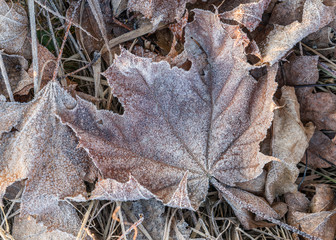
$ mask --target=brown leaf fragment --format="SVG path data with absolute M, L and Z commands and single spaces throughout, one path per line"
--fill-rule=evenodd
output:
M 13 94 L 27 94 L 29 90 L 33 84 L 33 79 L 29 76 L 27 72 L 28 68 L 28 61 L 21 56 L 17 55 L 8 55 L 3 53 L 2 55 L 5 66 L 10 83 Z M 8 98 L 8 94 L 3 77 L 0 74 L 0 94 L 2 94 Z
M 278 2 L 273 9 L 269 22 L 269 23 L 274 24 L 281 25 L 285 26 L 290 24 L 295 21 L 299 21 L 300 22 L 302 21 L 302 17 L 305 0 L 283 0 L 285 1 Z
M 268 63 L 272 65 L 276 62 L 282 57 L 298 42 L 308 35 L 316 31 L 330 23 L 335 17 L 334 7 L 325 6 L 321 0 L 306 0 L 304 4 L 303 11 L 302 20 L 301 22 L 297 21 L 285 26 L 275 24 L 273 29 L 266 38 L 264 42 L 260 46 L 262 57 L 261 63 Z M 287 16 L 283 16 L 284 18 Z
M 301 230 L 307 233 L 324 240 L 334 240 L 336 232 L 336 212 L 335 210 L 333 211 L 326 211 L 315 213 L 308 213 L 294 212 L 293 215 L 296 219 L 297 224 L 298 223 Z
M 301 103 L 303 106 L 302 117 L 302 121 L 313 121 L 317 128 L 319 130 L 323 129 L 328 130 L 336 130 L 336 95 L 332 93 L 324 92 L 317 92 L 319 93 L 311 94 L 307 95 Z
M 81 226 L 81 222 L 75 210 L 71 206 L 67 205 L 62 205 L 57 213 L 59 214 L 58 217 L 59 218 L 67 219 L 67 225 L 62 228 L 50 231 L 47 227 L 42 224 L 44 223 L 38 223 L 34 218 L 30 217 L 24 217 L 16 216 L 14 219 L 14 223 L 12 232 L 13 237 L 17 240 L 60 240 L 58 239 L 67 240 L 75 240 L 78 232 Z M 64 227 L 67 227 L 66 231 L 64 231 Z M 84 238 L 87 240 L 92 238 Z
M 41 88 L 43 88 L 47 83 L 49 81 L 52 79 L 56 64 L 56 57 L 45 47 L 40 44 L 38 44 L 37 49 L 38 47 L 39 64 L 39 68 L 38 66 L 39 72 L 39 76 L 41 83 L 40 89 Z M 32 64 L 28 71 L 29 76 L 33 79 L 33 67 Z M 33 85 L 33 83 L 31 87 L 32 89 Z
M 185 12 L 186 4 L 190 2 L 192 3 L 196 0 L 128 0 L 128 10 L 135 12 L 140 12 L 146 18 L 150 19 L 155 25 L 162 21 L 166 23 L 172 22 L 175 20 L 179 21 L 183 16 Z
M 336 165 L 336 146 L 334 142 L 329 139 L 329 137 L 322 132 L 320 131 L 315 131 L 314 135 L 313 136 L 310 141 L 308 150 L 307 151 L 308 164 L 310 167 L 317 168 L 326 168 L 331 167 L 331 163 Z M 306 155 L 302 158 L 302 162 L 306 163 Z
M 233 209 L 240 222 L 244 227 L 244 228 L 249 229 L 257 227 L 261 227 L 270 226 L 271 224 L 260 220 L 265 216 L 271 217 L 275 219 L 279 219 L 280 217 L 276 211 L 262 198 L 254 195 L 248 192 L 235 188 L 230 188 L 218 183 L 219 184 L 215 184 L 216 188 L 220 191 L 221 195 L 230 205 Z M 257 213 L 257 219 L 251 212 Z
M 296 165 L 300 162 L 308 146 L 309 141 L 314 132 L 314 127 L 312 123 L 309 123 L 305 126 L 301 123 L 300 116 L 299 104 L 296 97 L 294 88 L 285 86 L 281 88 L 282 95 L 279 103 L 280 107 L 274 111 L 272 144 L 271 142 L 272 157 L 273 156 L 281 160 L 280 162 L 272 162 L 270 164 L 266 181 L 265 190 L 266 199 L 271 203 L 272 203 L 275 197 L 284 193 L 296 191 L 297 187 L 295 183 L 299 173 L 299 171 Z
M 326 130 L 336 130 L 336 98 L 334 94 L 322 92 L 313 93 L 313 88 L 305 88 L 296 88 L 296 92 L 300 106 L 301 120 L 304 122 L 312 121 L 316 126 L 317 130 L 323 129 Z M 284 65 L 285 84 L 292 85 L 314 84 L 318 81 L 319 75 L 317 66 L 318 60 L 318 56 L 303 56 L 297 57 L 295 56 L 290 58 L 290 62 L 285 64 Z M 316 131 L 310 141 L 309 146 L 307 151 L 308 165 L 315 168 L 319 167 L 323 168 L 330 167 L 330 163 L 335 163 L 336 149 L 335 143 L 330 140 L 328 136 L 319 131 Z M 304 162 L 307 160 L 305 155 L 302 160 Z
M 298 192 L 289 194 L 286 194 L 286 202 L 289 207 L 289 212 L 288 219 L 289 223 L 303 231 L 314 236 L 324 240 L 333 240 L 336 235 L 336 219 L 335 202 L 335 198 L 334 194 L 332 190 L 328 185 L 324 184 L 320 184 L 316 186 L 316 193 L 312 200 L 310 204 L 310 213 L 308 213 L 309 201 L 303 194 Z
M 160 202 L 154 199 L 150 200 L 140 200 L 133 202 L 127 202 L 122 204 L 122 209 L 125 215 L 126 215 L 126 219 L 129 219 L 128 222 L 136 222 L 140 215 L 142 215 L 144 219 L 141 225 L 142 225 L 146 232 L 144 232 L 140 227 L 137 236 L 137 240 L 145 240 L 149 238 L 145 236 L 148 234 L 153 238 L 151 239 L 158 240 L 163 239 L 165 228 L 166 218 L 165 209 L 164 205 Z
M 310 202 L 308 198 L 303 193 L 296 191 L 297 192 L 287 193 L 285 195 L 285 201 L 288 206 L 288 209 L 287 220 L 289 224 L 295 227 L 298 227 L 299 225 L 296 221 L 296 219 L 294 215 L 292 214 L 295 212 L 306 212 L 308 211 Z
M 311 212 L 314 213 L 325 211 L 333 210 L 336 206 L 336 201 L 335 196 L 333 191 L 330 187 L 330 185 L 324 184 L 320 184 L 316 185 L 316 193 L 311 201 L 310 208 Z
M 63 106 L 58 108 L 60 118 L 74 130 L 79 138 L 80 146 L 86 149 L 105 179 L 101 180 L 97 185 L 101 190 L 93 193 L 92 198 L 115 200 L 117 195 L 125 199 L 144 198 L 154 196 L 165 204 L 181 208 L 197 209 L 207 194 L 210 179 L 216 179 L 222 184 L 233 186 L 238 182 L 245 182 L 255 178 L 262 173 L 264 165 L 275 158 L 259 153 L 259 143 L 265 138 L 266 132 L 272 121 L 274 104 L 272 98 L 276 85 L 274 80 L 278 67 L 267 68 L 268 72 L 257 81 L 248 73 L 252 66 L 246 61 L 245 48 L 249 38 L 238 27 L 222 23 L 217 15 L 207 11 L 195 10 L 194 21 L 186 26 L 186 39 L 185 50 L 192 65 L 189 71 L 175 67 L 171 67 L 167 61 L 154 62 L 150 59 L 138 57 L 124 50 L 104 74 L 113 90 L 113 94 L 118 97 L 125 110 L 122 116 L 107 111 L 97 110 L 95 106 L 79 98 L 74 109 L 68 109 Z M 119 186 L 117 192 L 113 185 Z
M 88 176 L 95 176 L 94 168 L 91 164 L 90 160 L 84 150 L 77 147 L 77 140 L 71 129 L 61 123 L 55 115 L 56 105 L 60 105 L 70 108 L 74 107 L 76 103 L 67 92 L 65 92 L 57 82 L 50 82 L 45 88 L 41 90 L 34 100 L 28 103 L 14 103 L 0 102 L 0 196 L 2 197 L 5 192 L 7 187 L 17 181 L 27 179 L 21 202 L 21 215 L 29 215 L 38 216 L 48 227 L 52 228 L 62 224 L 66 226 L 66 219 L 57 218 L 58 201 L 67 198 L 79 200 L 84 200 L 86 195 L 86 189 L 84 183 L 84 179 L 89 180 Z
M 11 2 L 8 5 L 5 0 L 0 0 L 0 49 L 4 49 L 6 53 L 13 54 L 21 52 L 28 33 L 28 19 L 27 15 L 25 11 L 19 4 Z
M 249 31 L 253 31 L 258 26 L 262 19 L 262 16 L 264 12 L 267 8 L 271 0 L 259 0 L 261 1 L 251 3 L 241 4 L 237 7 L 230 11 L 226 12 L 220 14 L 220 17 L 225 19 L 234 20 L 246 27 Z

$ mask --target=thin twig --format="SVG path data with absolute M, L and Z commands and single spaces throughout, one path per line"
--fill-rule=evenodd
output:
M 56 61 L 56 66 L 53 74 L 52 81 L 55 81 L 58 72 L 59 66 L 61 59 L 61 58 L 66 41 L 69 34 L 70 29 L 72 25 L 73 24 L 71 24 L 74 17 L 75 13 L 81 2 L 82 1 L 78 1 L 74 7 L 74 9 L 72 13 L 70 21 L 67 26 L 64 38 Z
M 34 92 L 35 96 L 38 92 L 39 90 L 39 72 L 38 57 L 37 40 L 37 36 L 35 16 L 34 0 L 28 0 L 29 17 L 30 21 L 31 36 L 32 42 L 32 47 L 33 67 L 33 72 L 34 88 Z
M 73 75 L 90 67 L 97 62 L 97 61 L 100 57 L 100 56 L 99 52 L 98 54 L 95 54 L 93 60 L 88 64 L 84 66 L 83 67 L 76 70 L 63 76 L 63 78 L 65 78 Z
M 0 66 L 2 75 L 5 83 L 9 98 L 11 99 L 9 100 L 13 102 L 15 101 L 13 95 L 11 88 L 9 79 L 7 73 L 4 63 L 2 55 L 2 51 L 0 51 Z

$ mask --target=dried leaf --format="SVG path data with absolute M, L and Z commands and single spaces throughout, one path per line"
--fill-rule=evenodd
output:
M 303 11 L 305 0 L 283 0 L 285 1 L 278 2 L 273 9 L 269 22 L 272 24 L 282 25 L 285 26 L 290 24 L 293 22 L 297 21 L 301 22 L 302 20 Z
M 248 192 L 235 188 L 226 187 L 222 184 L 214 184 L 220 192 L 223 197 L 230 205 L 233 209 L 240 222 L 244 227 L 244 228 L 249 229 L 257 227 L 267 227 L 273 225 L 267 222 L 257 221 L 265 217 L 270 217 L 274 219 L 280 218 L 279 214 L 273 209 L 269 205 L 263 198 L 254 195 Z M 261 214 L 255 218 L 251 212 L 257 212 Z
M 300 105 L 301 120 L 304 122 L 312 121 L 316 126 L 317 130 L 323 129 L 326 130 L 336 130 L 336 98 L 335 94 L 322 92 L 313 93 L 313 87 L 309 88 L 297 88 L 296 92 Z M 319 76 L 317 65 L 318 61 L 318 56 L 303 56 L 297 57 L 295 56 L 290 58 L 290 62 L 285 64 L 284 63 L 285 83 L 291 85 L 315 84 L 318 80 Z M 335 143 L 334 143 L 325 135 L 321 131 L 316 131 L 311 140 L 307 151 L 308 165 L 315 168 L 320 167 L 330 167 L 330 163 L 335 163 L 336 149 Z M 301 161 L 306 162 L 306 155 Z
M 38 66 L 39 71 L 39 75 L 41 83 L 40 89 L 41 88 L 43 88 L 47 83 L 51 78 L 52 80 L 53 73 L 55 69 L 56 63 L 56 58 L 48 49 L 43 46 L 39 44 L 38 44 L 37 48 L 39 59 L 38 64 L 39 62 L 39 68 Z M 33 67 L 32 64 L 28 71 L 29 76 L 33 79 Z M 32 84 L 31 89 L 33 86 Z
M 296 21 L 288 25 L 284 26 L 278 25 L 274 25 L 274 29 L 270 32 L 265 41 L 261 44 L 261 48 L 262 58 L 261 63 L 268 63 L 272 65 L 276 62 L 282 57 L 298 42 L 308 35 L 316 31 L 330 23 L 335 17 L 334 7 L 325 6 L 321 0 L 306 0 L 304 4 L 302 19 L 302 22 Z
M 38 223 L 34 218 L 30 217 L 22 217 L 16 216 L 14 220 L 13 231 L 13 237 L 17 240 L 60 240 L 58 239 L 67 240 L 75 240 L 81 225 L 81 222 L 75 210 L 71 206 L 63 205 L 60 209 L 64 210 L 58 212 L 58 219 L 64 218 L 68 219 L 66 227 L 67 227 L 66 231 L 60 229 L 56 229 L 51 231 L 47 230 L 49 229 L 41 223 Z
M 25 11 L 19 4 L 14 4 L 12 1 L 10 5 L 8 5 L 5 0 L 0 0 L 0 49 L 4 49 L 8 54 L 13 54 L 21 52 L 28 33 L 28 19 L 27 15 Z
M 311 201 L 310 208 L 311 212 L 314 213 L 325 211 L 333 210 L 336 206 L 335 196 L 333 191 L 330 187 L 330 185 L 324 184 L 318 184 L 316 187 L 316 193 Z
M 141 214 L 144 219 L 141 224 L 144 228 L 146 230 L 146 234 L 143 233 L 140 227 L 137 236 L 137 240 L 146 240 L 149 238 L 145 236 L 148 234 L 155 240 L 163 239 L 165 228 L 166 219 L 167 217 L 165 213 L 165 208 L 163 204 L 159 201 L 152 199 L 154 200 L 139 200 L 139 201 L 123 203 L 122 208 L 126 216 L 126 219 L 129 219 L 128 222 L 136 222 Z
M 262 16 L 264 12 L 267 8 L 271 0 L 261 0 L 257 2 L 242 4 L 230 11 L 220 14 L 221 18 L 227 19 L 234 20 L 245 26 L 249 31 L 253 31 L 259 24 L 262 20 Z
M 331 167 L 331 163 L 332 164 L 336 165 L 336 146 L 334 142 L 326 135 L 323 132 L 319 131 L 315 131 L 314 135 L 313 136 L 310 141 L 308 150 L 307 151 L 307 156 L 304 156 L 302 160 L 305 164 L 307 157 L 308 164 L 310 167 L 317 168 L 326 168 Z
M 196 0 L 129 0 L 128 5 L 128 10 L 133 11 L 139 12 L 152 21 L 155 25 L 162 21 L 166 23 L 172 22 L 175 20 L 179 20 L 183 17 L 187 3 L 191 2 L 192 4 Z
M 331 188 L 328 185 L 322 184 L 316 186 L 316 193 L 314 197 L 311 202 L 310 208 L 312 213 L 294 212 L 292 216 L 297 225 L 301 228 L 301 230 L 307 233 L 320 238 L 324 240 L 334 240 L 336 233 L 336 219 L 335 198 L 334 194 Z
M 32 86 L 33 84 L 33 80 L 28 74 L 26 71 L 28 70 L 28 61 L 21 56 L 17 55 L 12 55 L 2 54 L 3 59 L 7 73 L 8 76 L 10 81 L 11 88 L 14 94 L 17 94 L 22 95 L 27 94 L 29 90 Z M 7 97 L 8 97 L 8 93 L 5 84 L 4 80 L 1 74 L 0 83 L 0 94 L 2 94 Z
M 268 74 L 257 81 L 248 73 L 252 67 L 247 61 L 244 50 L 247 43 L 247 37 L 238 27 L 221 23 L 217 15 L 210 12 L 198 10 L 195 13 L 195 20 L 186 27 L 186 43 L 185 48 L 192 63 L 191 69 L 187 71 L 176 67 L 171 68 L 166 61 L 158 62 L 135 56 L 124 50 L 115 60 L 114 64 L 104 73 L 115 94 L 124 106 L 125 112 L 122 116 L 106 111 L 99 111 L 91 104 L 77 97 L 77 105 L 72 109 L 60 107 L 58 113 L 63 122 L 67 123 L 76 133 L 80 140 L 80 145 L 86 149 L 105 179 L 100 181 L 91 198 L 117 200 L 131 200 L 155 197 L 170 206 L 195 210 L 204 199 L 208 191 L 209 179 L 217 179 L 222 184 L 234 186 L 236 182 L 245 182 L 254 178 L 262 173 L 264 164 L 274 159 L 259 152 L 259 144 L 265 136 L 272 119 L 274 105 L 272 97 L 276 87 L 274 80 L 277 68 L 268 68 Z M 208 58 L 204 59 L 204 51 Z M 268 204 L 262 199 L 263 205 Z M 254 201 L 260 201 L 255 196 Z M 262 212 L 264 208 L 257 210 Z
M 72 99 L 56 82 L 50 82 L 36 97 L 31 103 L 8 103 L 0 102 L 0 196 L 2 197 L 5 192 L 7 187 L 17 181 L 27 179 L 21 203 L 21 214 L 38 216 L 38 220 L 42 220 L 49 227 L 67 226 L 67 219 L 58 218 L 57 215 L 59 211 L 58 201 L 67 198 L 71 198 L 79 200 L 85 199 L 86 193 L 86 189 L 83 180 L 88 180 L 94 177 L 94 172 L 90 160 L 84 150 L 77 147 L 77 140 L 70 128 L 61 124 L 54 114 L 56 105 L 62 105 L 69 108 L 74 107 L 76 103 Z
M 280 162 L 274 162 L 270 163 L 270 168 L 267 176 L 265 190 L 266 197 L 269 202 L 272 203 L 275 197 L 284 193 L 296 191 L 297 187 L 295 183 L 299 173 L 298 169 L 296 166 L 302 158 L 308 146 L 309 141 L 314 132 L 314 127 L 312 123 L 308 123 L 306 127 L 301 123 L 299 105 L 296 97 L 294 88 L 285 86 L 281 88 L 282 95 L 279 103 L 280 107 L 275 110 L 273 124 L 273 133 L 271 146 L 272 150 L 272 156 L 276 157 L 282 161 Z

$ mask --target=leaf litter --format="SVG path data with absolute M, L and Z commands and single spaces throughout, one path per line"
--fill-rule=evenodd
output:
M 22 215 L 32 215 L 50 228 L 70 232 L 74 236 L 79 227 L 73 208 L 68 204 L 68 200 L 85 201 L 88 195 L 83 181 L 93 181 L 97 175 L 96 166 L 99 172 L 99 180 L 89 199 L 129 201 L 133 200 L 155 198 L 170 206 L 195 210 L 204 206 L 210 182 L 230 205 L 241 223 L 246 229 L 271 225 L 265 219 L 312 239 L 307 233 L 323 238 L 320 234 L 325 230 L 312 231 L 300 219 L 306 219 L 320 227 L 329 226 L 329 220 L 334 222 L 332 208 L 325 209 L 317 218 L 302 214 L 317 214 L 320 210 L 310 213 L 304 210 L 298 218 L 298 213 L 289 211 L 288 216 L 294 216 L 299 225 L 291 224 L 306 233 L 300 232 L 278 220 L 285 214 L 287 208 L 279 197 L 283 194 L 298 194 L 295 181 L 298 174 L 296 164 L 302 156 L 312 134 L 312 124 L 306 130 L 300 119 L 298 105 L 292 90 L 290 102 L 278 107 L 273 121 L 273 95 L 276 89 L 275 79 L 277 72 L 277 61 L 285 55 L 297 41 L 332 21 L 332 7 L 327 7 L 319 1 L 304 0 L 302 20 L 298 20 L 302 31 L 299 39 L 288 36 L 288 43 L 273 54 L 268 54 L 264 47 L 278 37 L 284 32 L 272 30 L 263 46 L 240 28 L 245 25 L 251 32 L 262 21 L 261 16 L 271 2 L 260 0 L 253 4 L 245 2 L 230 13 L 219 14 L 200 10 L 193 10 L 192 21 L 185 26 L 184 43 L 180 33 L 178 41 L 184 45 L 184 50 L 180 57 L 192 65 L 185 69 L 170 66 L 166 61 L 156 61 L 136 56 L 124 49 L 104 74 L 111 88 L 110 93 L 117 97 L 124 107 L 124 114 L 120 115 L 104 110 L 97 110 L 95 106 L 79 98 L 73 99 L 57 82 L 51 82 L 29 103 L 1 103 L 2 114 L 1 133 L 2 168 L 13 172 L 8 180 L 2 182 L 3 193 L 12 183 L 23 180 L 25 185 L 20 208 Z M 167 12 L 160 14 L 160 8 L 151 8 L 154 12 L 146 16 L 155 22 L 179 20 L 183 15 L 185 3 L 176 9 L 173 5 L 166 7 Z M 260 63 L 270 63 L 262 77 L 254 79 L 249 72 L 258 68 L 248 61 L 246 47 L 252 44 Z M 274 131 L 272 135 L 272 153 L 268 156 L 260 152 L 259 146 L 272 122 Z M 298 131 L 303 136 L 297 140 L 302 142 L 293 149 L 286 137 L 295 142 L 289 135 Z M 324 10 L 326 14 L 317 20 L 308 14 L 311 9 Z M 242 25 L 221 22 L 220 15 L 231 17 Z M 40 158 L 45 169 L 52 169 L 58 174 L 46 174 L 43 168 L 35 166 Z M 9 160 L 14 156 L 28 165 L 22 164 L 23 170 L 17 171 L 16 161 Z M 50 151 L 53 161 L 44 161 L 43 156 Z M 35 144 L 40 141 L 46 143 L 42 152 Z M 277 171 L 288 171 L 290 178 L 282 181 L 284 175 Z M 192 235 L 209 236 L 200 232 L 196 226 Z M 63 170 L 61 162 L 66 166 L 72 165 L 70 173 Z M 70 183 L 61 185 L 51 190 L 57 181 Z M 291 116 L 287 118 L 276 115 L 282 111 Z M 170 6 L 175 13 L 166 19 Z M 324 222 L 320 222 L 326 211 L 329 215 Z M 61 124 L 55 112 L 70 128 Z M 76 181 L 66 181 L 69 173 Z M 124 234 L 129 234 L 120 218 Z M 176 234 L 181 231 L 176 229 L 176 221 L 172 220 Z M 34 151 L 22 153 L 27 146 Z M 65 217 L 53 218 L 52 212 Z M 285 142 L 278 144 L 276 137 Z M 318 197 L 314 197 L 312 201 L 316 204 Z M 284 183 L 279 186 L 273 184 L 279 182 Z M 286 29 L 292 29 L 289 22 Z M 306 114 L 303 107 L 301 115 Z M 42 130 L 36 128 L 46 125 Z

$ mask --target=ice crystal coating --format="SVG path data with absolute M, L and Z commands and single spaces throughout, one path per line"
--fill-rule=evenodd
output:
M 104 73 L 115 94 L 123 104 L 126 112 L 122 116 L 103 110 L 98 111 L 93 105 L 77 97 L 77 105 L 72 109 L 60 108 L 58 113 L 63 122 L 67 123 L 76 133 L 80 140 L 80 145 L 86 149 L 105 179 L 98 183 L 100 190 L 94 191 L 93 198 L 105 195 L 107 199 L 120 200 L 148 197 L 148 191 L 169 206 L 192 209 L 196 209 L 206 196 L 210 179 L 215 178 L 225 185 L 235 186 L 235 182 L 244 182 L 261 175 L 264 164 L 274 159 L 259 152 L 259 144 L 264 138 L 273 116 L 273 104 L 272 97 L 276 87 L 274 80 L 277 67 L 269 68 L 268 74 L 257 81 L 248 73 L 252 66 L 247 62 L 244 50 L 249 40 L 239 27 L 222 23 L 217 15 L 207 11 L 197 10 L 195 14 L 195 20 L 186 26 L 186 49 L 193 64 L 189 72 L 176 67 L 171 68 L 167 61 L 154 62 L 150 59 L 138 57 L 124 50 L 115 60 L 114 64 Z M 116 182 L 122 183 L 125 187 L 114 193 Z
M 58 83 L 54 82 L 50 82 L 35 98 L 32 102 L 24 103 L 0 102 L 0 197 L 4 195 L 6 188 L 15 182 L 26 179 L 25 188 L 22 196 L 21 207 L 21 214 L 38 216 L 38 220 L 42 220 L 47 226 L 54 227 L 59 229 L 63 226 L 67 226 L 67 218 L 57 217 L 59 210 L 59 200 L 66 198 L 71 198 L 81 200 L 85 199 L 86 191 L 83 179 L 92 178 L 94 169 L 85 151 L 77 147 L 78 142 L 76 137 L 70 128 L 60 123 L 59 119 L 55 116 L 55 105 L 67 107 L 72 107 L 71 103 L 76 103 L 68 93 L 62 89 Z

